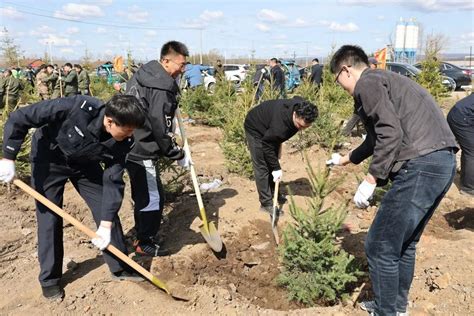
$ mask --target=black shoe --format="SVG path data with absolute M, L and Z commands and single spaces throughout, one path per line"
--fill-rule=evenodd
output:
M 286 203 L 287 201 L 287 199 L 285 195 L 283 194 L 279 194 L 278 196 L 278 200 L 277 200 L 279 205 L 282 205 Z
M 134 272 L 129 272 L 125 270 L 121 271 L 112 273 L 112 280 L 117 281 L 131 281 L 140 282 L 144 281 L 144 278 L 140 275 Z
M 52 301 L 61 300 L 63 299 L 64 295 L 64 290 L 58 285 L 54 285 L 50 286 L 42 287 L 42 293 L 45 298 Z
M 170 251 L 166 249 L 155 243 L 149 242 L 144 242 L 136 241 L 134 245 L 135 250 L 135 254 L 139 255 L 156 257 L 161 256 L 166 256 L 170 254 Z
M 267 213 L 271 215 L 273 214 L 273 206 L 265 206 L 261 205 L 259 210 L 263 212 Z

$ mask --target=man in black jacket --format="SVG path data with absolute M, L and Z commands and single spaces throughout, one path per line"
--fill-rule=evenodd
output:
M 279 97 L 281 98 L 285 97 L 286 93 L 285 92 L 285 76 L 284 72 L 279 64 L 278 59 L 274 58 L 272 58 L 269 63 L 271 68 L 270 71 L 270 75 L 269 79 L 272 85 L 272 89 L 279 93 Z
M 319 64 L 319 60 L 316 58 L 315 57 L 312 61 L 312 63 L 310 79 L 313 84 L 319 87 L 321 85 L 322 81 L 323 68 L 322 65 Z
M 447 118 L 448 123 L 458 142 L 462 150 L 461 155 L 461 181 L 459 189 L 461 193 L 470 196 L 474 196 L 474 93 L 457 102 L 449 112 Z
M 282 143 L 290 138 L 299 131 L 309 127 L 314 121 L 318 114 L 316 106 L 300 97 L 295 97 L 291 99 L 272 100 L 264 102 L 250 110 L 246 117 L 244 125 L 248 147 L 251 154 L 258 193 L 261 206 L 260 210 L 267 212 L 272 213 L 272 199 L 274 192 L 274 182 L 281 180 L 282 176 L 282 171 L 279 162 L 279 153 Z M 280 196 L 279 201 L 281 204 L 285 202 L 284 196 Z
M 179 42 L 172 41 L 162 45 L 160 61 L 154 60 L 142 66 L 133 76 L 127 84 L 126 94 L 135 96 L 141 103 L 147 115 L 145 125 L 134 133 L 136 145 L 130 153 L 128 158 L 127 167 L 131 182 L 132 198 L 134 202 L 135 226 L 137 231 L 136 252 L 144 255 L 157 256 L 169 254 L 158 245 L 157 236 L 161 221 L 164 204 L 164 194 L 159 171 L 156 167 L 157 159 L 163 156 L 173 160 L 177 160 L 180 166 L 189 167 L 190 161 L 183 150 L 177 144 L 174 137 L 173 122 L 178 103 L 177 98 L 179 89 L 175 79 L 184 72 L 186 64 L 186 58 L 189 54 L 185 45 Z
M 391 187 L 383 198 L 366 238 L 365 247 L 375 301 L 364 302 L 362 307 L 377 315 L 393 315 L 406 313 L 408 292 L 413 278 L 416 246 L 428 221 L 451 185 L 455 172 L 455 160 L 456 142 L 442 112 L 428 91 L 410 79 L 393 72 L 369 68 L 368 57 L 359 46 L 346 45 L 341 47 L 334 55 L 331 62 L 331 70 L 336 76 L 336 81 L 354 98 L 356 111 L 364 124 L 368 134 L 364 142 L 347 155 L 342 157 L 335 152 L 327 164 L 344 165 L 350 162 L 358 164 L 372 155 L 367 175 L 358 188 L 353 200 L 358 208 L 366 208 L 378 182 L 392 181 Z
M 31 152 L 32 170 L 31 183 L 36 190 L 61 208 L 65 183 L 69 180 L 84 199 L 92 211 L 98 229 L 96 233 L 99 237 L 91 241 L 102 251 L 110 243 L 123 252 L 127 251 L 118 213 L 123 199 L 124 183 L 122 179 L 126 156 L 134 144 L 132 134 L 134 129 L 143 125 L 145 117 L 138 101 L 132 96 L 115 96 L 104 105 L 97 99 L 85 96 L 76 96 L 40 102 L 13 112 L 5 124 L 3 137 L 3 158 L 0 162 L 0 181 L 7 182 L 11 181 L 15 174 L 15 159 L 30 128 L 37 128 L 32 138 Z M 38 257 L 40 264 L 39 280 L 45 297 L 49 299 L 61 299 L 64 294 L 60 284 L 64 252 L 63 247 L 63 220 L 41 203 L 36 202 L 36 210 L 38 225 Z M 121 262 L 105 250 L 103 256 L 115 279 L 140 280 L 138 276 L 132 273 L 127 265 Z

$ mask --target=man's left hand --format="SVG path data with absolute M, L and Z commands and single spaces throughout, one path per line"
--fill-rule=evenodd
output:
M 354 196 L 354 202 L 358 208 L 366 208 L 370 205 L 369 200 L 372 196 L 376 187 L 376 183 L 373 184 L 368 182 L 367 180 L 364 180 L 359 186 L 357 191 Z

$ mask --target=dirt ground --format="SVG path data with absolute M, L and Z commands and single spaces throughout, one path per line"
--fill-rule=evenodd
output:
M 191 186 L 167 204 L 163 231 L 166 247 L 172 251 L 170 256 L 152 259 L 134 258 L 188 300 L 181 301 L 173 299 L 147 282 L 112 281 L 99 251 L 95 249 L 86 237 L 69 224 L 65 224 L 64 231 L 65 258 L 63 283 L 66 294 L 63 301 L 51 303 L 42 298 L 40 286 L 37 279 L 39 270 L 36 245 L 36 223 L 33 199 L 14 187 L 8 192 L 5 186 L 0 189 L 0 282 L 0 315 L 75 314 L 98 315 L 159 314 L 179 315 L 183 314 L 268 315 L 367 315 L 358 306 L 348 302 L 334 306 L 306 308 L 286 299 L 286 291 L 276 286 L 275 279 L 279 272 L 278 254 L 273 239 L 268 215 L 258 211 L 258 200 L 254 182 L 226 173 L 222 153 L 218 144 L 221 135 L 218 129 L 187 124 L 194 161 L 198 173 L 204 181 L 223 177 L 223 185 L 203 194 L 208 216 L 217 226 L 225 245 L 225 251 L 218 255 L 213 253 L 200 235 L 197 203 Z M 458 174 L 453 185 L 430 222 L 418 247 L 416 270 L 410 296 L 410 315 L 474 315 L 474 199 L 461 195 L 457 187 L 459 180 Z M 356 209 L 353 203 L 349 203 L 349 214 L 346 221 L 352 230 L 341 235 L 343 248 L 356 257 L 366 269 L 363 244 L 368 229 L 376 211 L 375 206 L 365 210 Z M 284 172 L 284 186 L 290 187 L 298 204 L 303 205 L 311 193 L 304 162 L 299 153 L 291 153 L 292 149 L 285 145 L 282 165 Z M 357 186 L 357 175 L 363 176 L 363 166 L 350 166 L 343 169 L 333 169 L 334 175 L 344 177 L 344 182 L 337 190 L 334 200 L 350 200 Z M 93 229 L 90 211 L 72 187 L 68 186 L 65 193 L 65 210 Z M 130 241 L 133 234 L 133 216 L 128 186 L 127 197 L 120 212 L 124 229 Z M 314 146 L 308 153 L 311 165 L 315 167 L 325 162 L 330 153 Z M 360 292 L 359 301 L 371 297 L 370 282 Z M 279 225 L 280 232 L 290 220 L 288 208 L 285 204 L 286 213 L 281 219 Z M 357 146 L 361 139 L 354 136 L 342 151 Z

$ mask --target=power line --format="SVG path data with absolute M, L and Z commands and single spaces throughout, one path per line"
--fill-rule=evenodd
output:
M 135 29 L 148 30 L 174 30 L 178 29 L 187 30 L 196 30 L 203 29 L 203 27 L 181 26 L 169 27 L 147 26 L 139 26 L 127 24 L 106 23 L 98 22 L 94 22 L 78 20 L 73 18 L 61 17 L 33 12 L 21 9 L 16 8 L 15 6 L 15 10 L 24 14 L 59 20 L 71 22 L 75 23 L 91 25 L 112 27 L 119 28 Z M 2 6 L 1 8 L 5 9 L 8 7 Z M 8 2 L 3 2 L 6 3 L 13 4 Z

